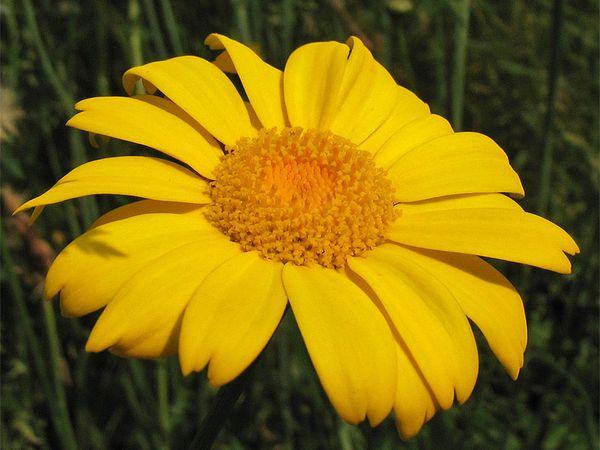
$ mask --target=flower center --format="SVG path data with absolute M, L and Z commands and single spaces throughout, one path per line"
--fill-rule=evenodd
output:
M 383 169 L 376 167 L 370 154 L 346 139 L 327 131 L 307 130 L 300 128 L 261 130 L 256 138 L 244 138 L 228 151 L 215 173 L 215 179 L 211 184 L 212 205 L 207 210 L 208 220 L 247 251 L 258 250 L 265 258 L 299 265 L 318 264 L 325 267 L 338 268 L 345 266 L 346 257 L 359 255 L 383 242 L 385 229 L 395 216 L 392 185 L 386 177 Z

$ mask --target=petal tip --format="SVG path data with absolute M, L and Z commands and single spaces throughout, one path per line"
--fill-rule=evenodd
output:
M 224 48 L 223 44 L 220 41 L 224 36 L 218 33 L 211 33 L 207 35 L 207 36 L 204 40 L 204 44 L 210 48 L 212 50 L 219 50 Z
M 520 368 L 517 368 L 514 370 L 509 371 L 509 375 L 513 381 L 515 381 L 517 380 L 520 373 Z

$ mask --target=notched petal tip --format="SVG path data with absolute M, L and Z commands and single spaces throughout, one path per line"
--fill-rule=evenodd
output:
M 33 199 L 31 199 L 21 205 L 14 210 L 11 214 L 11 216 L 14 216 L 31 208 L 34 206 L 33 201 Z
M 225 48 L 223 42 L 222 44 L 221 39 L 228 39 L 227 37 L 221 34 L 217 33 L 211 33 L 204 39 L 204 44 L 210 48 L 212 50 L 221 50 Z
M 346 45 L 347 45 L 352 49 L 357 42 L 364 45 L 364 42 L 357 36 L 351 35 L 346 41 Z

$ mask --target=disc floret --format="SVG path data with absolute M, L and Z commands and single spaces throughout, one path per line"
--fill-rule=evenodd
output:
M 267 259 L 303 265 L 316 264 L 331 268 L 343 268 L 347 256 L 356 256 L 382 243 L 387 226 L 394 218 L 393 188 L 383 169 L 376 166 L 370 153 L 361 150 L 350 141 L 327 131 L 286 128 L 260 131 L 256 138 L 242 138 L 233 148 L 229 148 L 217 170 L 211 186 L 212 205 L 206 210 L 209 220 L 246 251 L 257 250 Z

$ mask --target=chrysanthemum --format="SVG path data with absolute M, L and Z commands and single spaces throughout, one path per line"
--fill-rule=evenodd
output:
M 523 363 L 527 332 L 522 300 L 512 285 L 481 256 L 528 264 L 566 274 L 572 269 L 565 253 L 576 254 L 579 247 L 565 231 L 545 219 L 526 212 L 506 194 L 521 198 L 524 190 L 504 151 L 490 138 L 474 132 L 455 132 L 444 118 L 430 113 L 428 106 L 407 89 L 398 86 L 357 37 L 346 42 L 318 42 L 302 46 L 291 54 L 283 72 L 263 62 L 251 49 L 225 36 L 212 34 L 205 43 L 221 52 L 214 63 L 195 56 L 178 57 L 133 68 L 124 73 L 123 84 L 130 97 L 101 97 L 82 100 L 68 126 L 150 147 L 171 157 L 122 156 L 95 160 L 74 169 L 46 192 L 21 206 L 18 211 L 92 194 L 120 194 L 144 198 L 105 214 L 61 252 L 47 274 L 45 293 L 48 299 L 60 293 L 62 313 L 77 317 L 104 307 L 85 348 L 94 352 L 108 349 L 123 356 L 151 358 L 178 353 L 184 374 L 208 368 L 208 380 L 217 387 L 234 379 L 255 359 L 272 336 L 289 301 L 322 386 L 336 409 L 347 422 L 379 424 L 393 409 L 401 434 L 409 438 L 437 411 L 469 398 L 478 374 L 478 353 L 468 318 L 476 324 L 511 377 L 516 378 Z M 239 93 L 227 73 L 239 77 L 244 92 Z M 140 78 L 147 94 L 132 95 Z

